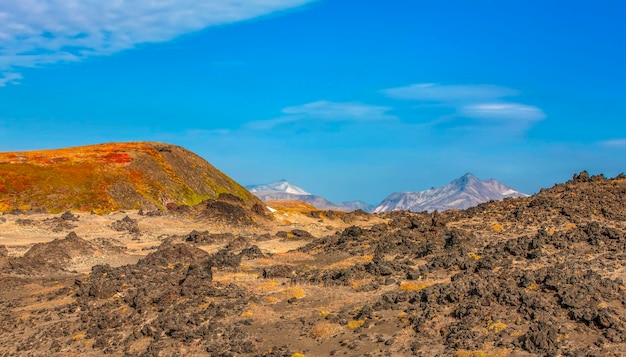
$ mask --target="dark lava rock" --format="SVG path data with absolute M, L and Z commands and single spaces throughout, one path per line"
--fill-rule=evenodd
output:
M 537 324 L 531 325 L 529 330 L 521 339 L 522 345 L 524 349 L 532 353 L 539 353 L 546 354 L 544 353 L 555 351 L 560 345 L 558 330 L 556 327 L 549 323 L 541 321 Z
M 200 244 L 209 244 L 214 243 L 214 242 L 209 232 L 205 230 L 206 231 L 199 232 L 195 230 L 192 230 L 188 235 L 184 237 L 185 241 L 190 242 L 192 242 Z
M 92 268 L 91 275 L 89 280 L 95 282 L 86 286 L 86 292 L 87 296 L 97 299 L 107 299 L 115 295 L 118 291 L 113 281 L 106 278 L 112 272 L 112 268 L 107 264 L 104 265 L 97 265 Z M 82 281 L 77 281 L 77 286 L 82 286 Z
M 18 225 L 21 226 L 31 226 L 36 224 L 36 222 L 34 220 L 30 219 L 18 219 L 14 222 Z
M 67 221 L 78 221 L 79 217 L 75 215 L 68 211 L 65 211 L 60 217 L 62 220 Z
M 33 267 L 50 266 L 59 268 L 63 268 L 74 258 L 80 256 L 92 256 L 99 252 L 91 243 L 77 236 L 75 232 L 71 232 L 63 239 L 56 239 L 50 242 L 44 243 L 37 243 L 27 251 L 21 259 L 23 263 L 32 265 Z
M 188 269 L 184 278 L 180 283 L 181 291 L 181 295 L 185 296 L 199 294 L 197 293 L 202 293 L 202 286 L 212 281 L 212 263 L 210 259 L 207 259 L 202 261 L 190 264 Z
M 276 233 L 276 237 L 277 236 L 284 239 L 299 240 L 306 240 L 315 239 L 315 237 L 308 232 L 309 231 L 299 229 L 295 229 L 289 232 L 281 231 L 280 231 Z
M 138 265 L 164 266 L 168 266 L 171 264 L 177 264 L 190 263 L 201 259 L 208 258 L 209 254 L 200 249 L 184 243 L 174 244 L 170 242 L 164 242 L 159 247 L 157 251 L 149 254 L 144 258 L 139 261 Z
M 249 335 L 226 320 L 240 317 L 251 297 L 236 285 L 213 282 L 212 260 L 207 253 L 183 243 L 175 244 L 165 241 L 158 250 L 136 264 L 113 268 L 106 266 L 96 266 L 84 281 L 77 280 L 75 285 L 78 289 L 77 302 L 80 309 L 80 318 L 72 324 L 73 328 L 86 334 L 86 338 L 96 339 L 92 347 L 95 354 L 127 354 L 129 348 L 139 339 L 145 339 L 146 343 L 139 354 L 144 355 L 177 355 L 175 344 L 194 344 L 211 355 L 223 356 L 249 354 L 255 351 Z
M 241 262 L 242 256 L 238 254 L 235 254 L 231 251 L 227 249 L 222 249 L 211 256 L 210 259 L 213 266 L 220 268 L 230 267 L 235 268 L 239 266 Z
M 257 245 L 252 245 L 251 247 L 243 249 L 240 253 L 240 256 L 245 257 L 249 259 L 265 258 L 266 256 Z
M 289 278 L 295 275 L 294 267 L 286 265 L 275 265 L 268 267 L 264 268 L 262 274 L 263 278 L 267 279 L 282 278 Z
M 245 224 L 250 225 L 255 223 L 252 217 L 248 210 L 238 204 L 224 201 L 211 200 L 204 203 L 203 216 L 212 220 L 225 222 L 231 224 Z
M 117 231 L 126 231 L 130 233 L 139 233 L 139 228 L 137 219 L 133 219 L 126 215 L 123 219 L 115 221 L 111 225 L 112 228 Z
M 233 251 L 241 250 L 245 248 L 251 247 L 252 244 L 245 238 L 243 237 L 237 237 L 236 239 L 230 240 L 226 246 L 223 248 L 225 249 Z
M 575 182 L 586 182 L 590 181 L 590 177 L 587 171 L 585 170 L 583 171 L 582 171 L 578 174 L 574 174 L 572 178 L 572 181 Z

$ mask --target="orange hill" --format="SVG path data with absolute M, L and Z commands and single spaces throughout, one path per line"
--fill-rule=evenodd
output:
M 183 205 L 193 205 L 207 199 L 215 199 L 221 194 L 228 193 L 240 198 L 248 205 L 261 202 L 240 185 L 200 157 L 181 147 L 162 143 L 138 142 L 134 143 L 114 143 L 52 150 L 0 153 L 0 211 L 45 209 L 51 212 L 70 210 L 93 211 L 97 213 L 105 213 L 123 209 L 165 209 L 168 204 Z
M 295 200 L 269 200 L 264 202 L 265 205 L 279 211 L 288 212 L 306 212 L 317 211 L 318 209 L 312 205 L 306 202 Z

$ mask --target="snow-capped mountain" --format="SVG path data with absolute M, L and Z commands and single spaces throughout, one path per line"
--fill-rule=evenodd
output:
M 359 209 L 370 211 L 373 209 L 373 205 L 360 201 L 354 201 L 335 203 L 328 200 L 320 196 L 314 195 L 295 185 L 285 180 L 282 180 L 271 183 L 258 185 L 251 185 L 245 186 L 248 190 L 263 201 L 276 200 L 299 200 L 310 204 L 321 210 L 336 210 L 349 212 Z
M 273 182 L 268 184 L 254 185 L 249 185 L 245 187 L 252 193 L 258 193 L 269 192 L 267 193 L 276 192 L 282 192 L 297 195 L 310 195 L 310 193 L 299 187 L 290 183 L 284 179 L 282 180 Z
M 378 213 L 396 210 L 408 210 L 416 212 L 425 211 L 440 211 L 450 209 L 465 209 L 492 200 L 500 200 L 509 197 L 528 197 L 528 195 L 515 190 L 501 183 L 494 179 L 480 180 L 471 174 L 468 173 L 446 185 L 447 186 L 416 192 L 397 192 L 390 195 L 381 202 L 372 212 Z

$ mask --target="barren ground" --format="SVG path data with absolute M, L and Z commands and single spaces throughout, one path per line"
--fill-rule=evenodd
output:
M 223 218 L 240 211 L 213 205 L 211 215 L 127 211 L 105 215 L 85 214 L 3 214 L 0 220 L 0 355 L 38 355 L 236 356 L 409 356 L 620 356 L 626 354 L 626 207 L 626 178 L 579 177 L 533 196 L 490 203 L 464 211 L 429 214 L 402 212 L 375 215 L 312 211 L 286 206 L 274 211 L 272 218 L 241 223 L 236 219 L 215 219 L 215 209 L 225 209 Z

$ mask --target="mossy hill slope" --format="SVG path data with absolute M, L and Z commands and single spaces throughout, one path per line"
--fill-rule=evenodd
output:
M 124 209 L 142 209 L 146 210 L 163 209 L 173 205 L 194 205 L 204 200 L 217 198 L 220 194 L 232 194 L 250 205 L 261 202 L 243 187 L 197 155 L 179 146 L 149 142 L 113 143 L 53 150 L 0 153 L 0 211 L 23 210 L 45 210 L 52 212 L 67 210 L 93 211 L 99 214 Z

